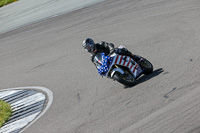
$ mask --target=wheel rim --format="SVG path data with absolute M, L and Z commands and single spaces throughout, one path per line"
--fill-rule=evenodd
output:
M 145 66 L 147 68 L 151 68 L 151 64 L 149 62 L 145 61 L 142 63 L 144 67 Z
M 124 74 L 121 74 L 120 72 L 119 76 L 124 80 L 131 82 L 135 81 L 134 80 L 133 76 L 128 72 L 126 70 Z

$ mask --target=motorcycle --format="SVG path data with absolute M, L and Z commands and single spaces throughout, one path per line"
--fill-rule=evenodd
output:
M 138 62 L 134 61 L 131 57 L 123 55 L 120 55 L 114 52 L 110 55 L 107 55 L 106 57 L 105 53 L 98 53 L 94 58 L 94 64 L 95 64 L 99 74 L 106 77 L 117 81 L 122 84 L 126 86 L 133 86 L 135 85 L 138 78 L 143 74 L 147 75 L 153 72 L 153 65 L 146 59 L 142 57 L 142 61 Z M 125 48 L 125 47 L 121 45 L 117 48 L 121 48 L 121 49 Z

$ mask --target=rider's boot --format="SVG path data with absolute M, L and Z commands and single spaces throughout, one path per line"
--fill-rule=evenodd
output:
M 137 55 L 132 54 L 130 51 L 127 51 L 127 55 L 131 57 L 132 59 L 138 63 L 140 63 L 143 59 L 143 58 Z
M 117 48 L 116 47 L 115 52 L 121 55 L 125 55 L 129 56 L 135 61 L 138 63 L 142 61 L 143 58 L 137 55 L 132 54 L 131 52 L 124 48 L 122 49 Z
M 133 55 L 132 53 L 132 56 L 131 56 L 133 60 L 134 60 L 138 63 L 140 63 L 143 59 L 143 58 L 137 55 Z

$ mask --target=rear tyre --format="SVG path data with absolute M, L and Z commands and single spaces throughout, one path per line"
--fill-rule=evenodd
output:
M 125 70 L 125 74 L 122 74 L 118 72 L 115 72 L 114 76 L 113 74 L 113 79 L 118 81 L 119 83 L 129 86 L 134 86 L 136 84 L 136 80 L 134 79 L 133 75 L 126 71 Z
M 143 70 L 143 74 L 147 75 L 152 73 L 153 71 L 153 65 L 150 63 L 152 62 L 150 62 L 146 59 L 142 57 L 144 59 L 142 61 L 138 63 L 142 69 Z

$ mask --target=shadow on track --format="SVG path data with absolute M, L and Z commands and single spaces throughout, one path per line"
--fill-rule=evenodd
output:
M 147 80 L 151 80 L 150 79 L 155 77 L 162 73 L 163 72 L 164 72 L 163 68 L 160 68 L 155 70 L 150 74 L 149 75 L 145 75 L 141 76 L 138 80 L 137 78 L 137 82 L 136 85 L 132 86 L 126 86 L 123 88 L 131 88 L 138 85 L 139 84 L 140 84 L 147 81 Z
M 163 68 L 159 68 L 159 69 L 152 71 L 154 72 L 148 75 L 144 75 L 137 80 L 137 84 L 135 85 L 137 85 L 146 81 L 152 78 L 157 76 L 163 72 L 164 72 Z

